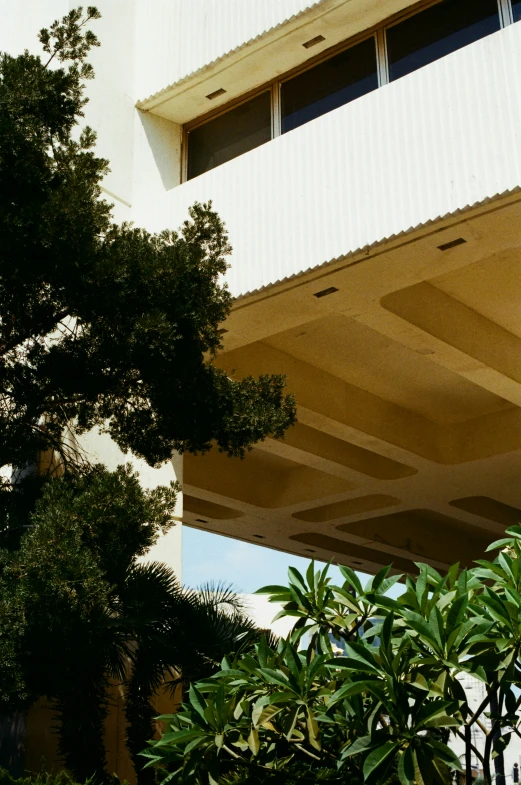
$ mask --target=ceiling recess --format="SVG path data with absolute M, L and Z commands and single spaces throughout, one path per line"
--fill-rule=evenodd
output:
M 439 250 L 444 251 L 448 250 L 455 247 L 459 245 L 465 244 L 467 242 L 465 239 L 460 237 L 452 241 L 450 241 L 439 246 L 438 247 Z
M 216 90 L 207 95 L 206 96 L 207 99 L 212 100 L 226 93 L 227 92 L 224 88 L 220 88 Z
M 333 286 L 315 293 L 314 294 L 313 296 L 317 298 L 321 298 L 325 296 L 327 296 L 340 290 L 337 288 Z
M 318 35 L 313 38 L 309 40 L 302 44 L 303 47 L 307 49 L 312 47 L 324 41 L 325 41 L 325 37 L 321 35 Z

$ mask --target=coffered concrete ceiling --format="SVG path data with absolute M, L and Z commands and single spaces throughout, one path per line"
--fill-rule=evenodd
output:
M 185 456 L 185 523 L 212 531 L 302 555 L 341 562 L 371 572 L 392 561 L 397 571 L 414 569 L 413 561 L 424 560 L 441 569 L 457 560 L 469 565 L 505 527 L 521 518 L 521 199 L 514 195 L 500 201 L 393 242 L 236 301 L 226 326 L 225 349 L 218 363 L 236 378 L 251 374 L 284 373 L 298 403 L 299 422 L 282 441 L 269 440 L 259 445 L 241 462 L 214 451 L 203 457 Z M 315 295 L 329 288 L 335 290 L 321 298 Z

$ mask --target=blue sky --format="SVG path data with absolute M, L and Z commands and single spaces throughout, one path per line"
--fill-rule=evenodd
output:
M 292 565 L 302 572 L 308 567 L 309 560 L 253 544 L 243 542 L 185 526 L 183 530 L 183 583 L 194 588 L 208 581 L 222 581 L 233 586 L 239 592 L 252 593 L 262 586 L 270 584 L 287 584 L 287 568 Z M 337 567 L 331 566 L 331 574 L 335 581 L 343 582 Z

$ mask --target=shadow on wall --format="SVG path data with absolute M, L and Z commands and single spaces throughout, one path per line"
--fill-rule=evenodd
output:
M 139 110 L 139 117 L 153 158 L 164 188 L 168 191 L 180 184 L 181 162 L 181 143 L 182 133 L 181 126 L 163 118 Z
M 48 700 L 42 698 L 28 711 L 25 744 L 25 758 L 23 768 L 26 772 L 38 773 L 44 764 L 46 770 L 53 773 L 63 769 L 58 751 L 58 740 L 56 732 L 56 711 Z M 125 742 L 126 723 L 124 713 L 124 695 L 121 686 L 114 683 L 109 693 L 109 711 L 105 728 L 105 745 L 107 753 L 107 769 L 110 774 L 115 773 L 122 781 L 126 781 L 131 785 L 136 785 L 135 772 Z M 179 706 L 181 699 L 181 690 L 173 698 L 168 692 L 160 689 L 156 695 L 153 703 L 158 715 L 173 713 Z

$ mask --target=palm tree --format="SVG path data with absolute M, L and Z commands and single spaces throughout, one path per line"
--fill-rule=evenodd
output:
M 144 760 L 140 755 L 149 739 L 155 734 L 153 698 L 162 687 L 173 693 L 180 687 L 185 690 L 190 682 L 210 675 L 217 670 L 223 657 L 253 645 L 262 633 L 245 614 L 241 599 L 232 589 L 223 585 L 207 585 L 199 590 L 183 588 L 169 568 L 159 563 L 134 566 L 130 572 L 121 595 L 121 611 L 120 624 L 126 629 L 129 666 L 125 680 L 125 711 L 127 722 L 127 745 L 140 785 L 146 785 L 155 779 L 152 769 L 143 769 Z
M 113 473 L 98 467 L 83 476 L 53 479 L 47 483 L 16 549 L 0 551 L 0 650 L 12 659 L 4 661 L 0 681 L 0 707 L 9 717 L 24 711 L 40 696 L 51 698 L 57 711 L 59 747 L 66 766 L 80 782 L 93 775 L 101 780 L 106 778 L 106 757 L 103 739 L 111 679 L 123 685 L 126 693 L 127 743 L 141 784 L 150 782 L 149 770 L 142 771 L 142 759 L 138 757 L 153 734 L 153 697 L 166 679 L 171 690 L 216 669 L 224 654 L 235 652 L 260 634 L 242 611 L 239 599 L 226 586 L 206 587 L 200 591 L 182 588 L 171 569 L 159 563 L 143 564 L 138 562 L 168 521 L 176 496 L 167 490 L 143 491 L 133 471 L 122 467 Z M 19 684 L 8 674 L 20 674 Z
M 108 710 L 108 691 L 111 680 L 120 681 L 125 691 L 126 742 L 139 785 L 148 785 L 154 781 L 154 770 L 143 768 L 145 761 L 140 755 L 154 734 L 154 698 L 160 689 L 169 689 L 172 695 L 180 687 L 184 690 L 192 681 L 210 675 L 218 669 L 223 656 L 237 653 L 255 642 L 262 633 L 244 614 L 240 598 L 230 589 L 222 585 L 205 587 L 200 591 L 183 588 L 170 568 L 158 562 L 146 564 L 131 564 L 120 586 L 113 587 L 105 607 L 87 620 L 81 621 L 81 628 L 64 643 L 63 655 L 51 668 L 57 683 L 53 692 L 58 713 L 60 748 L 66 766 L 81 781 L 93 775 L 104 779 L 106 768 L 103 728 Z

